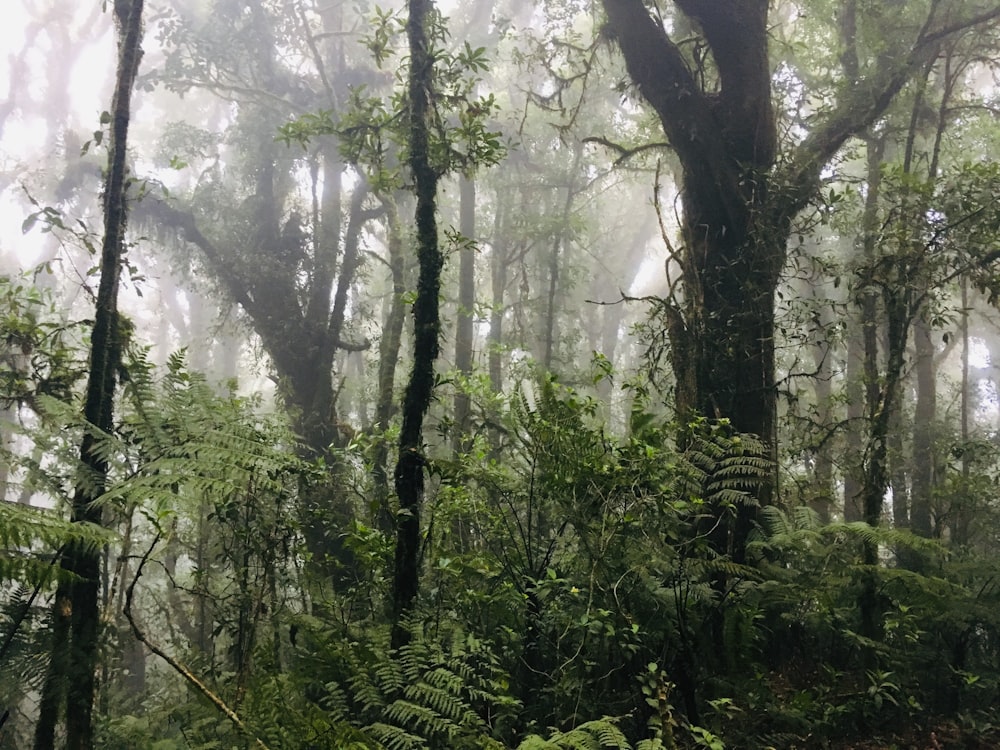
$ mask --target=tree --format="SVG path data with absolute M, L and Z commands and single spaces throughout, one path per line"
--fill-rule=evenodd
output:
M 439 168 L 432 163 L 430 136 L 434 85 L 434 54 L 430 44 L 429 28 L 434 0 L 409 0 L 406 28 L 410 54 L 408 77 L 409 166 L 414 179 L 416 245 L 419 273 L 413 309 L 414 331 L 414 350 L 413 363 L 403 401 L 399 451 L 394 478 L 400 509 L 398 517 L 392 599 L 393 630 L 392 645 L 397 649 L 409 641 L 409 625 L 404 621 L 417 595 L 420 551 L 420 508 L 424 493 L 423 419 L 430 405 L 435 380 L 434 367 L 439 348 L 440 320 L 438 300 L 443 262 L 437 234 L 436 199 Z
M 147 200 L 141 208 L 149 224 L 169 230 L 199 251 L 197 265 L 205 268 L 227 301 L 238 305 L 269 356 L 286 406 L 294 416 L 305 456 L 324 461 L 330 477 L 302 498 L 301 514 L 317 572 L 340 585 L 351 580 L 351 555 L 342 548 L 342 531 L 356 515 L 351 499 L 337 478 L 340 467 L 334 449 L 347 441 L 337 401 L 338 356 L 369 347 L 369 343 L 354 332 L 348 300 L 362 264 L 362 239 L 369 226 L 385 212 L 385 198 L 364 179 L 364 169 L 351 170 L 340 133 L 315 134 L 310 152 L 298 152 L 275 140 L 278 129 L 293 114 L 319 109 L 334 115 L 354 116 L 349 105 L 352 87 L 374 80 L 367 68 L 354 65 L 346 27 L 352 22 L 342 4 L 293 3 L 287 10 L 266 2 L 247 5 L 219 0 L 213 4 L 219 24 L 200 24 L 195 6 L 179 5 L 167 11 L 164 42 L 169 54 L 150 80 L 184 96 L 208 98 L 212 121 L 168 126 L 163 146 L 179 148 L 186 159 L 202 168 L 193 182 L 164 201 Z M 303 67 L 291 68 L 282 52 L 294 47 Z M 214 131 L 223 121 L 228 139 Z M 296 177 L 296 169 L 309 174 L 305 181 Z
M 776 449 L 775 415 L 774 296 L 780 280 L 794 217 L 816 196 L 823 168 L 847 140 L 877 119 L 920 66 L 937 52 L 940 41 L 972 26 L 990 24 L 1000 16 L 996 8 L 971 13 L 935 2 L 926 8 L 909 10 L 884 48 L 868 58 L 858 51 L 858 4 L 852 0 L 841 9 L 840 55 L 846 61 L 833 106 L 810 118 L 807 135 L 797 143 L 779 142 L 776 111 L 775 78 L 769 53 L 769 0 L 745 1 L 676 0 L 671 29 L 639 0 L 602 0 L 608 21 L 606 31 L 622 51 L 631 81 L 656 114 L 681 165 L 683 296 L 668 310 L 677 406 L 682 418 L 698 415 L 729 419 L 737 430 L 758 435 Z M 719 538 L 716 547 L 739 560 L 756 512 L 752 506 L 739 507 L 730 537 Z M 695 43 L 682 46 L 680 39 L 690 33 Z M 758 499 L 766 504 L 771 494 L 765 487 Z
M 108 470 L 107 459 L 95 448 L 100 434 L 112 431 L 115 384 L 127 331 L 118 310 L 118 295 L 127 220 L 127 142 L 131 111 L 131 98 L 141 56 L 143 0 L 118 0 L 113 8 L 119 35 L 117 73 L 111 114 L 108 164 L 103 206 L 104 230 L 100 268 L 100 278 L 90 349 L 90 366 L 83 413 L 87 426 L 80 449 L 81 462 L 71 509 L 71 520 L 76 523 L 102 525 L 101 509 L 94 502 L 104 491 Z M 66 747 L 72 750 L 93 748 L 93 711 L 99 635 L 100 550 L 80 543 L 67 545 L 60 556 L 60 566 L 70 576 L 58 585 L 53 606 L 51 659 L 42 697 L 34 744 L 36 750 L 54 748 L 54 735 L 60 703 L 65 695 L 66 717 Z

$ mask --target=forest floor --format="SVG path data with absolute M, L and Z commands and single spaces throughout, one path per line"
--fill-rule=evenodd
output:
M 844 741 L 830 746 L 830 750 L 1000 750 L 1000 730 L 972 736 L 953 723 L 938 723 L 931 729 L 914 729 L 901 735 L 889 737 L 874 737 L 869 739 Z

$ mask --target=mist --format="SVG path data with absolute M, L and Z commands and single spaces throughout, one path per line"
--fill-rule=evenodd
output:
M 999 683 L 996 571 L 1000 331 L 998 321 L 997 57 L 1000 10 L 952 0 L 899 5 L 597 1 L 318 2 L 313 0 L 117 0 L 105 3 L 16 0 L 0 29 L 0 373 L 0 748 L 183 747 L 987 747 L 998 739 L 991 717 Z M 134 79 L 128 78 L 130 27 L 141 50 Z M 115 192 L 115 148 L 125 172 Z

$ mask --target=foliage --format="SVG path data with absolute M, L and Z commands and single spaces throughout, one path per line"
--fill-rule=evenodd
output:
M 690 84 L 678 97 L 656 54 L 633 56 L 632 70 L 660 71 L 638 88 L 618 58 L 639 24 L 607 18 L 589 2 L 468 2 L 431 17 L 430 148 L 446 254 L 474 256 L 475 302 L 457 301 L 447 263 L 440 293 L 443 362 L 454 317 L 470 315 L 483 371 L 437 372 L 419 455 L 429 477 L 413 572 L 420 583 L 405 648 L 389 648 L 392 536 L 403 518 L 386 472 L 400 429 L 394 372 L 429 350 L 389 331 L 416 298 L 407 259 L 408 60 L 400 5 L 184 0 L 157 7 L 143 79 L 143 135 L 134 151 L 137 226 L 153 235 L 129 246 L 136 345 L 119 376 L 118 422 L 97 434 L 79 419 L 85 325 L 69 318 L 79 285 L 50 271 L 86 274 L 99 243 L 80 216 L 92 215 L 99 170 L 76 161 L 75 120 L 45 113 L 46 149 L 67 159 L 52 175 L 21 179 L 26 252 L 70 236 L 82 258 L 46 256 L 35 274 L 0 277 L 0 432 L 7 503 L 0 504 L 0 711 L 12 707 L 0 747 L 26 747 L 44 672 L 55 556 L 67 542 L 105 553 L 99 747 L 243 747 L 230 721 L 139 645 L 120 613 L 124 592 L 133 586 L 136 618 L 153 641 L 235 709 L 256 736 L 273 748 L 597 748 L 996 747 L 1000 673 L 996 400 L 997 168 L 976 155 L 996 153 L 994 26 L 960 34 L 962 3 L 913 3 L 890 15 L 878 3 L 774 7 L 766 25 L 748 11 L 687 17 L 684 3 L 604 2 L 642 10 L 675 43 L 673 72 Z M 20 89 L 24 80 L 63 86 L 56 69 L 84 46 L 60 42 L 61 18 L 38 16 L 12 66 L 10 107 L 29 128 L 43 100 Z M 80 470 L 78 444 L 91 433 L 111 472 L 99 505 L 107 530 L 64 519 Z M 884 448 L 867 524 L 847 519 L 861 473 Z M 461 209 L 449 171 L 475 188 L 475 230 L 462 239 L 445 227 Z M 635 294 L 656 306 L 645 355 L 627 338 Z M 767 41 L 754 81 L 739 58 L 746 44 Z M 738 416 L 761 393 L 779 398 L 748 422 Z M 221 385 L 192 370 L 194 361 L 240 380 Z M 449 411 L 453 390 L 473 403 L 467 420 Z M 933 418 L 916 408 L 913 393 L 934 394 Z M 631 101 L 662 88 L 658 112 Z M 775 381 L 755 365 L 776 350 Z M 928 530 L 913 523 L 918 502 L 929 512 Z M 736 429 L 771 431 L 775 446 Z M 922 355 L 908 336 L 923 327 Z M 57 201 L 40 197 L 51 177 Z
M 406 23 L 402 13 L 376 8 L 369 22 L 369 33 L 361 40 L 380 70 L 392 70 L 395 91 L 387 98 L 363 85 L 350 89 L 348 103 L 341 113 L 325 109 L 305 114 L 279 128 L 278 139 L 289 145 L 294 142 L 304 146 L 317 135 L 338 135 L 342 153 L 349 163 L 362 165 L 376 192 L 386 192 L 399 185 L 398 165 L 407 163 L 410 144 L 405 114 L 409 107 L 405 93 L 409 60 L 397 60 Z M 428 33 L 434 80 L 428 145 L 430 162 L 437 173 L 472 172 L 478 166 L 490 166 L 502 161 L 505 151 L 499 132 L 490 124 L 499 109 L 494 94 L 478 95 L 482 75 L 489 67 L 486 48 L 471 46 L 467 40 L 457 49 L 449 48 L 449 31 L 445 20 L 435 11 L 429 15 Z
M 63 321 L 56 300 L 50 291 L 34 282 L 27 274 L 20 277 L 0 276 L 0 360 L 4 366 L 0 370 L 0 402 L 6 407 L 16 404 L 32 407 L 41 395 L 66 401 L 73 395 L 74 388 L 86 372 L 79 350 L 81 324 Z M 36 269 L 35 275 L 46 272 L 42 269 Z

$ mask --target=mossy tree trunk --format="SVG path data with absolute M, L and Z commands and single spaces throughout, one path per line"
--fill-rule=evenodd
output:
M 434 58 L 431 52 L 428 29 L 434 0 L 409 0 L 406 30 L 410 49 L 410 65 L 408 82 L 409 112 L 409 166 L 413 177 L 416 199 L 415 218 L 417 253 L 419 268 L 417 292 L 413 307 L 414 329 L 414 350 L 413 365 L 404 396 L 399 451 L 394 480 L 400 507 L 397 524 L 392 600 L 392 648 L 397 649 L 409 642 L 410 633 L 406 619 L 417 596 L 419 580 L 420 513 L 424 490 L 424 458 L 422 448 L 422 425 L 432 397 L 435 376 L 434 367 L 439 351 L 440 316 L 439 311 L 440 280 L 443 262 L 438 239 L 436 219 L 436 197 L 439 175 L 430 160 L 429 119 L 431 113 L 434 70 Z
M 131 96 L 141 56 L 143 0 L 117 0 L 113 7 L 119 34 L 117 74 L 110 122 L 109 157 L 104 196 L 104 234 L 84 412 L 87 429 L 81 443 L 81 464 L 72 502 L 71 519 L 74 523 L 101 524 L 102 510 L 94 504 L 107 485 L 108 461 L 95 451 L 98 434 L 112 431 L 115 377 L 120 365 L 123 333 L 118 310 L 118 296 L 127 218 L 127 145 Z M 93 716 L 99 636 L 99 610 L 101 550 L 72 543 L 66 546 L 59 563 L 66 576 L 58 587 L 54 603 L 52 656 L 42 695 L 34 745 L 37 750 L 53 748 L 59 707 L 64 698 L 66 709 L 66 749 L 87 750 L 93 747 Z

